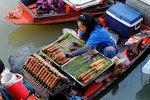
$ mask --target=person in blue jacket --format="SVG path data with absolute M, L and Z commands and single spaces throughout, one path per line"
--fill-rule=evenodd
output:
M 104 28 L 102 24 L 97 22 L 90 14 L 86 13 L 82 14 L 78 17 L 77 22 L 80 32 L 79 34 L 79 38 L 85 41 L 86 42 L 85 46 L 79 49 L 69 53 L 67 53 L 64 55 L 62 55 L 68 58 L 69 57 L 73 57 L 79 55 L 80 55 L 87 52 L 91 49 L 96 49 L 100 52 L 104 54 L 106 56 L 110 58 L 114 57 L 116 54 L 118 50 L 117 49 L 117 45 L 116 47 L 115 41 L 113 37 L 108 31 L 106 28 Z

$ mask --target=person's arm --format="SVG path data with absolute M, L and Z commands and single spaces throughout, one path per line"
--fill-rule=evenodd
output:
M 88 45 L 85 45 L 85 46 L 79 49 L 74 51 L 71 53 L 69 53 L 65 54 L 66 58 L 77 56 L 87 52 L 91 49 L 92 49 L 92 46 Z

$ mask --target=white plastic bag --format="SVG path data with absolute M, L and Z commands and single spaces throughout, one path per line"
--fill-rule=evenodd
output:
M 135 42 L 137 42 L 142 39 L 148 37 L 150 37 L 150 31 L 148 31 L 144 30 L 140 32 L 139 33 L 134 35 L 128 39 L 125 43 L 125 45 L 129 45 Z
M 64 28 L 62 29 L 63 35 L 69 33 L 70 33 L 76 37 L 79 38 L 79 36 L 75 31 L 75 30 L 67 28 Z

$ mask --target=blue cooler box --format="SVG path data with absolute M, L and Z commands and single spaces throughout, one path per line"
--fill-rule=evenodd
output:
M 118 2 L 118 3 L 111 6 L 106 12 L 106 25 L 115 31 L 119 34 L 128 38 L 132 35 L 134 31 L 140 28 L 141 22 L 143 18 L 141 13 L 126 5 L 120 2 Z

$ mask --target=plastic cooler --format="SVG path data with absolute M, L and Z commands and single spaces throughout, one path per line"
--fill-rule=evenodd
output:
M 120 2 L 118 2 L 118 3 L 111 6 L 106 12 L 106 25 L 111 28 L 119 34 L 128 38 L 132 35 L 134 31 L 140 28 L 141 22 L 143 18 L 141 13 L 130 7 Z

